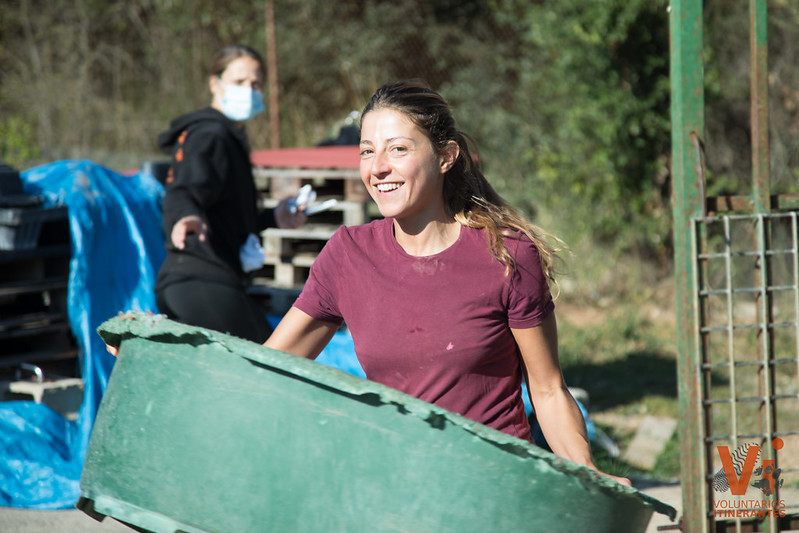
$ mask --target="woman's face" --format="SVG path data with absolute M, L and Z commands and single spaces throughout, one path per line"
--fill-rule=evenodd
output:
M 224 95 L 224 89 L 222 85 L 231 85 L 251 87 L 254 90 L 261 92 L 262 90 L 263 81 L 259 62 L 251 57 L 245 56 L 241 56 L 230 62 L 219 77 L 211 76 L 209 82 L 209 86 L 213 96 L 212 108 L 221 109 L 221 102 Z
M 362 119 L 360 150 L 360 176 L 383 216 L 402 220 L 417 216 L 422 223 L 440 218 L 444 212 L 443 193 L 443 175 L 451 166 L 457 156 L 457 146 L 454 142 L 454 158 L 449 149 L 442 157 L 437 154 L 427 136 L 402 113 L 393 109 L 379 108 L 368 113 Z

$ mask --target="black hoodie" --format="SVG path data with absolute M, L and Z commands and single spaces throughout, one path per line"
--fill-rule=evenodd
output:
M 166 180 L 163 204 L 163 225 L 166 238 L 167 256 L 159 272 L 155 288 L 157 292 L 173 282 L 199 279 L 235 285 L 246 285 L 247 279 L 240 264 L 239 251 L 250 233 L 257 234 L 267 227 L 275 225 L 273 211 L 258 212 L 257 197 L 250 160 L 249 146 L 245 130 L 216 110 L 209 107 L 179 117 L 172 121 L 169 129 L 158 136 L 159 148 L 172 156 L 172 167 Z M 172 245 L 170 235 L 175 222 L 187 215 L 197 215 L 206 223 L 208 230 L 205 242 L 201 242 L 196 234 L 187 236 L 185 250 L 178 250 Z

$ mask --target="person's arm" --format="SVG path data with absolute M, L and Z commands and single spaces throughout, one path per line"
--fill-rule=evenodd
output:
M 172 163 L 173 178 L 165 186 L 162 209 L 165 231 L 171 244 L 180 249 L 184 249 L 186 237 L 193 233 L 198 234 L 201 240 L 205 240 L 208 229 L 205 217 L 206 206 L 213 204 L 225 189 L 225 181 L 222 169 L 226 168 L 228 155 L 224 140 L 215 130 L 198 129 L 184 135 L 177 151 L 181 156 L 173 156 Z
M 522 329 L 511 329 L 522 356 L 530 397 L 535 414 L 549 446 L 555 454 L 587 467 L 597 470 L 592 458 L 585 422 L 578 406 L 568 389 L 564 380 L 558 356 L 557 326 L 554 313 L 550 313 L 539 326 Z M 604 474 L 626 485 L 630 485 L 630 481 L 625 478 Z
M 262 231 L 268 228 L 276 227 L 284 229 L 293 229 L 303 225 L 307 222 L 307 217 L 304 213 L 304 206 L 292 213 L 288 206 L 293 198 L 289 197 L 280 201 L 277 206 L 271 209 L 266 209 L 259 212 L 257 222 L 258 231 Z
M 270 337 L 264 342 L 264 346 L 304 358 L 315 359 L 334 335 L 339 327 L 334 323 L 317 320 L 295 307 L 292 307 L 281 320 Z M 117 357 L 119 346 L 106 345 L 107 351 Z
M 264 346 L 305 358 L 315 359 L 333 336 L 338 328 L 336 324 L 315 319 L 293 306 L 281 320 L 270 337 L 264 344 Z

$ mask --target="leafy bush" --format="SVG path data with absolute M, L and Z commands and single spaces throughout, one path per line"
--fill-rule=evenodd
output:
M 0 162 L 4 163 L 16 168 L 20 168 L 28 162 L 39 155 L 38 147 L 33 133 L 33 129 L 29 123 L 25 122 L 21 116 L 11 116 L 4 120 L 0 121 Z

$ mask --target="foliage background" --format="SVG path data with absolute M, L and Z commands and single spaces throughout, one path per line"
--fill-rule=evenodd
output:
M 281 143 L 285 146 L 310 146 L 322 140 L 351 110 L 359 110 L 379 84 L 400 78 L 423 77 L 452 103 L 461 127 L 477 138 L 489 177 L 509 200 L 566 242 L 572 251 L 562 288 L 596 300 L 606 296 L 648 298 L 651 283 L 670 275 L 669 72 L 668 0 L 363 0 L 275 0 Z M 224 44 L 243 41 L 266 53 L 265 2 L 197 0 L 20 0 L 18 8 L 4 8 L 0 20 L 0 159 L 19 168 L 65 158 L 89 158 L 116 169 L 136 168 L 145 159 L 160 158 L 154 140 L 172 117 L 208 104 L 207 71 L 211 53 Z M 731 0 L 706 1 L 707 144 L 711 194 L 746 192 L 749 178 L 748 35 L 747 3 Z M 799 38 L 799 4 L 790 0 L 772 0 L 769 5 L 772 171 L 777 192 L 791 192 L 799 173 L 799 76 L 795 43 Z M 270 147 L 267 118 L 261 117 L 248 126 L 254 149 Z

